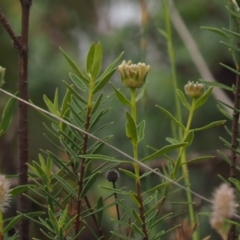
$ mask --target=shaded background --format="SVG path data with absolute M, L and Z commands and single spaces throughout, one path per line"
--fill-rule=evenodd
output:
M 164 27 L 162 7 L 163 1 L 152 0 L 147 2 L 148 23 L 146 30 L 146 54 L 142 53 L 140 43 L 142 35 L 141 20 L 141 8 L 140 1 L 132 0 L 109 1 L 89 0 L 77 1 L 71 0 L 65 1 L 59 0 L 45 1 L 33 1 L 31 12 L 29 40 L 29 98 L 37 105 L 45 108 L 43 101 L 43 93 L 52 99 L 57 87 L 62 97 L 65 91 L 62 80 L 69 80 L 68 73 L 70 69 L 59 50 L 59 45 L 75 60 L 79 63 L 80 68 L 84 69 L 84 61 L 89 47 L 92 42 L 101 41 L 103 48 L 103 69 L 123 51 L 125 52 L 123 59 L 130 59 L 134 62 L 144 61 L 152 67 L 148 77 L 149 85 L 144 99 L 139 105 L 139 120 L 145 118 L 147 122 L 146 131 L 146 138 L 141 147 L 140 157 L 148 153 L 144 146 L 148 145 L 159 148 L 167 144 L 165 137 L 172 137 L 170 124 L 168 120 L 154 105 L 158 104 L 166 108 L 171 112 L 175 112 L 174 98 L 171 77 L 171 71 L 167 49 L 167 43 L 157 29 Z M 200 26 L 228 27 L 228 17 L 225 8 L 226 1 L 213 0 L 210 2 L 206 0 L 194 0 L 191 5 L 188 0 L 182 0 L 175 3 L 181 15 L 198 46 L 207 64 L 218 81 L 232 84 L 236 78 L 220 66 L 219 62 L 232 65 L 231 57 L 226 47 L 220 44 L 221 37 L 205 30 L 201 30 Z M 214 184 L 221 182 L 217 177 L 218 172 L 227 177 L 226 165 L 221 161 L 215 159 L 200 165 L 191 166 L 190 173 L 193 189 L 207 197 L 210 197 Z M 0 66 L 7 68 L 4 88 L 9 91 L 15 92 L 17 88 L 18 70 L 18 54 L 11 41 L 2 26 L 0 26 Z M 179 84 L 181 90 L 188 80 L 197 81 L 200 76 L 184 44 L 173 28 L 173 35 Z M 216 149 L 224 148 L 223 144 L 219 139 L 219 135 L 229 139 L 223 127 L 219 127 L 195 134 L 195 142 L 187 151 L 189 155 L 196 154 L 203 155 L 216 154 Z M 50 143 L 43 137 L 44 128 L 41 122 L 45 121 L 40 114 L 30 108 L 29 113 L 29 147 L 30 160 L 37 159 L 40 149 L 54 150 Z M 114 137 L 110 143 L 131 154 L 131 147 L 126 139 L 124 131 L 125 119 L 124 109 L 114 97 L 106 106 L 112 108 L 105 121 L 114 121 L 114 125 L 108 130 L 114 132 Z M 16 173 L 17 150 L 16 148 L 17 120 L 15 119 L 8 134 L 0 142 L 0 154 L 3 172 L 10 174 Z M 224 119 L 216 107 L 217 102 L 212 96 L 205 105 L 196 112 L 193 127 L 203 126 L 213 121 Z M 20 5 L 18 1 L 2 1 L 0 5 L 16 33 L 20 33 Z M 202 218 L 200 227 L 203 231 L 203 237 L 211 233 L 206 218 Z M 124 92 L 118 73 L 110 80 Z M 0 107 L 2 108 L 6 102 L 7 96 L 1 95 Z M 199 203 L 197 211 L 203 211 L 204 206 Z M 113 91 L 109 85 L 104 91 L 108 92 Z M 128 184 L 125 178 L 120 184 Z M 183 111 L 185 120 L 187 112 Z

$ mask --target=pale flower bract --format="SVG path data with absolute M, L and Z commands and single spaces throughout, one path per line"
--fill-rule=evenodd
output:
M 121 80 L 124 86 L 131 88 L 141 88 L 144 84 L 146 80 L 147 75 L 150 69 L 150 66 L 145 64 L 145 63 L 132 64 L 132 61 L 128 60 L 130 61 L 127 62 L 124 60 L 121 65 L 118 66 L 118 71 L 120 72 L 121 76 Z
M 10 184 L 9 179 L 8 181 L 4 175 L 0 175 L 0 211 L 5 212 L 6 208 L 9 207 L 10 203 L 10 197 L 11 199 L 10 192 Z

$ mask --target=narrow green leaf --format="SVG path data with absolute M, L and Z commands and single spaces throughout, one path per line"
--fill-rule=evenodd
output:
M 77 193 L 75 189 L 64 179 L 56 174 L 52 175 L 54 176 L 54 179 L 55 177 L 57 181 L 69 192 L 71 192 L 74 197 L 77 197 Z
M 212 82 L 201 79 L 199 81 L 208 85 L 209 86 L 216 87 L 229 91 L 233 92 L 231 91 L 233 90 L 232 87 L 230 87 L 224 84 L 217 82 Z
M 48 208 L 48 215 L 50 219 L 51 223 L 53 226 L 56 234 L 58 234 L 58 223 L 56 218 L 54 214 L 51 209 L 52 208 Z
M 81 197 L 84 197 L 86 194 L 96 181 L 99 175 L 99 172 L 95 172 L 89 179 L 84 186 L 82 191 L 81 193 Z
M 103 95 L 103 93 L 101 93 L 94 104 L 91 112 L 92 115 L 95 113 L 99 106 L 101 102 Z
M 215 158 L 215 156 L 202 156 L 204 157 L 199 157 L 192 159 L 189 160 L 181 164 L 181 165 L 186 164 L 196 163 L 203 162 L 205 160 L 207 160 Z
M 92 173 L 92 163 L 90 160 L 86 165 L 85 169 L 87 170 L 85 170 L 84 179 L 87 179 Z
M 161 29 L 158 29 L 158 30 L 167 41 L 169 39 L 168 35 L 166 31 Z
M 67 90 L 62 101 L 61 110 L 61 117 L 63 117 L 66 113 L 66 112 L 69 107 L 71 100 L 71 94 L 68 88 Z
M 134 230 L 142 236 L 144 237 L 145 235 L 139 227 L 134 223 L 131 224 L 131 225 Z
M 137 240 L 134 238 L 132 238 L 126 235 L 122 234 L 118 233 L 120 232 L 114 231 L 110 231 L 112 234 L 120 238 L 120 239 L 131 240 Z
M 68 205 L 67 205 L 64 210 L 61 214 L 58 221 L 58 225 L 60 228 L 65 227 L 63 226 L 67 223 L 66 222 L 68 215 Z
M 136 125 L 133 118 L 132 117 L 129 113 L 130 112 L 126 111 L 126 135 L 130 140 L 133 144 L 136 144 L 138 140 Z
M 20 194 L 24 192 L 27 192 L 28 191 L 30 187 L 34 187 L 34 185 L 30 185 L 30 184 L 28 185 L 20 185 L 13 188 L 12 188 L 10 192 L 12 197 L 18 196 Z
M 47 106 L 49 111 L 55 115 L 59 117 L 60 117 L 60 112 L 59 112 L 57 108 L 56 110 L 54 103 L 52 103 L 48 97 L 44 94 L 43 97 L 43 99 L 46 105 Z
M 219 105 L 217 105 L 217 107 L 222 114 L 229 119 L 232 120 L 232 115 L 229 114 L 226 110 L 226 109 Z
M 240 191 L 240 181 L 236 180 L 238 179 L 232 178 L 228 178 L 228 180 L 234 184 L 238 191 Z
M 240 37 L 240 33 L 234 31 L 228 30 L 230 29 L 223 28 L 223 32 L 224 31 L 228 33 L 237 37 Z
M 184 106 L 189 110 L 190 110 L 191 106 L 190 105 L 186 99 L 186 98 L 182 91 L 178 89 L 176 90 L 179 97 L 181 101 L 181 102 L 183 105 Z
M 1 120 L 0 127 L 0 136 L 2 136 L 8 129 L 11 123 L 13 115 L 17 100 L 13 98 L 10 98 L 6 104 L 5 108 L 4 108 Z
M 137 133 L 138 139 L 138 143 L 142 141 L 144 138 L 145 128 L 146 122 L 147 121 L 143 120 L 137 125 Z
M 201 106 L 207 101 L 211 94 L 213 90 L 213 87 L 209 87 L 211 88 L 207 89 L 207 91 L 205 91 L 203 95 L 198 99 L 196 101 L 194 106 L 196 107 L 194 108 L 197 108 Z
M 79 93 L 75 90 L 73 86 L 68 84 L 66 81 L 63 81 L 67 88 L 73 96 L 74 96 L 83 103 L 86 104 L 87 104 L 87 101 L 82 98 Z
M 124 162 L 129 163 L 129 161 L 116 159 L 116 158 L 104 155 L 98 154 L 82 154 L 84 155 L 79 155 L 79 157 L 86 158 L 86 159 L 90 159 L 94 160 L 95 159 L 99 160 L 103 160 L 111 162 L 115 162 L 124 163 Z
M 169 183 L 167 182 L 163 182 L 165 183 L 157 184 L 159 185 L 152 187 L 154 188 L 151 188 L 144 192 L 144 194 L 148 194 L 152 192 L 156 192 L 154 191 L 160 192 L 164 187 L 165 189 L 165 186 Z
M 59 109 L 58 103 L 59 99 L 59 97 L 57 96 L 59 96 L 58 92 L 58 88 L 56 88 L 54 98 L 53 104 L 54 104 L 55 109 Z
M 137 96 L 135 100 L 137 102 L 143 97 L 146 90 L 146 88 L 149 82 L 146 82 L 142 87 L 140 90 L 140 91 Z
M 102 225 L 103 215 L 103 210 L 101 210 L 96 213 L 97 217 L 98 228 L 99 227 L 103 226 Z M 104 197 L 100 196 L 97 201 L 96 208 L 96 209 L 100 209 L 103 208 L 104 204 L 103 202 L 103 198 Z
M 83 75 L 80 70 L 77 66 L 68 55 L 64 52 L 62 48 L 59 49 L 62 51 L 62 52 L 65 58 L 69 64 L 78 76 L 79 77 L 86 83 L 88 84 L 89 82 L 88 78 Z
M 166 141 L 172 144 L 172 145 L 177 144 L 179 144 L 179 141 L 175 139 L 168 137 L 166 137 Z
M 227 42 L 221 41 L 219 42 L 221 43 L 229 48 L 231 49 L 229 50 L 232 50 L 234 52 L 240 52 L 240 48 L 237 47 Z
M 4 234 L 8 233 L 8 231 L 15 227 L 20 221 L 22 218 L 22 216 L 20 215 L 15 216 L 8 224 L 6 224 L 8 225 L 3 228 L 3 232 Z
M 93 94 L 97 93 L 97 92 L 103 88 L 108 82 L 115 72 L 116 70 L 116 68 L 111 71 L 105 76 L 103 76 L 105 77 L 100 80 L 102 81 L 98 81 L 95 87 L 94 86 Z
M 192 131 L 197 132 L 195 131 L 200 131 L 208 129 L 213 127 L 220 126 L 224 125 L 226 122 L 226 120 L 218 120 L 220 121 L 216 121 L 209 124 L 203 127 L 192 129 Z
M 119 170 L 131 178 L 135 180 L 136 180 L 136 177 L 134 173 L 125 169 L 119 168 Z
M 133 215 L 136 221 L 142 225 L 143 222 L 142 221 L 139 215 L 136 211 L 135 209 L 131 209 Z
M 234 73 L 238 75 L 240 75 L 240 72 L 237 70 L 222 63 L 219 64 L 224 67 Z
M 218 28 L 203 26 L 201 26 L 200 29 L 205 29 L 213 32 L 219 34 L 219 35 L 224 37 L 225 38 L 229 39 L 229 36 L 222 30 Z
M 192 142 L 194 138 L 194 132 L 191 130 L 190 130 L 185 138 L 184 137 L 184 142 L 187 143 L 187 146 L 191 145 Z
M 125 195 L 129 195 L 129 192 L 125 191 L 121 189 L 116 189 L 111 187 L 101 186 L 100 184 L 100 187 L 112 193 L 115 193 Z
M 137 195 L 135 193 L 131 192 L 129 192 L 129 194 L 134 204 L 139 208 L 141 206 L 137 198 Z
M 164 147 L 159 150 L 158 150 L 154 153 L 142 159 L 141 162 L 144 162 L 155 158 L 163 155 L 167 153 L 168 152 L 175 150 L 179 148 L 187 145 L 187 143 L 185 142 L 182 143 L 170 145 L 168 145 Z
M 98 122 L 110 109 L 106 109 L 105 111 L 104 109 L 100 111 L 98 115 L 94 118 L 90 125 L 89 129 L 92 129 Z
M 86 71 L 90 76 L 92 72 L 92 70 L 94 59 L 95 49 L 95 45 L 93 42 L 90 47 L 87 55 L 86 66 Z
M 121 103 L 125 105 L 131 106 L 131 102 L 125 97 L 123 93 L 122 93 L 116 88 L 115 87 L 111 82 L 111 84 L 114 90 L 116 96 Z
M 123 51 L 114 61 L 110 64 L 99 78 L 97 81 L 97 82 L 101 82 L 103 78 L 107 77 L 105 76 L 107 75 L 113 70 L 120 59 L 124 53 Z
M 102 47 L 100 42 L 98 42 L 95 48 L 94 60 L 92 68 L 92 73 L 91 73 L 93 78 L 96 78 L 99 73 L 101 69 L 102 57 Z
M 76 86 L 78 89 L 84 92 L 86 92 L 88 89 L 84 82 L 76 75 L 72 73 L 69 73 L 69 75 L 72 81 Z
M 183 129 L 185 129 L 185 128 L 172 114 L 168 111 L 162 107 L 157 105 L 155 106 L 158 108 L 171 120 Z

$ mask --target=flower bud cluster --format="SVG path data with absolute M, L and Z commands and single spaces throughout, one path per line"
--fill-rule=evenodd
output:
M 189 97 L 194 98 L 198 98 L 202 96 L 204 92 L 205 85 L 201 83 L 196 82 L 196 83 L 189 81 L 184 87 L 185 92 Z
M 121 76 L 121 80 L 124 86 L 131 88 L 141 88 L 144 84 L 146 80 L 147 75 L 150 69 L 150 66 L 145 64 L 145 63 L 132 64 L 132 61 L 128 60 L 130 61 L 127 62 L 124 60 L 121 65 L 118 66 L 118 71 L 120 72 Z

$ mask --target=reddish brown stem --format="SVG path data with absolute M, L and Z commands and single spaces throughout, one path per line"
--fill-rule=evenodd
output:
M 12 28 L 0 8 L 0 20 L 2 24 L 13 41 L 19 52 L 19 79 L 18 83 L 19 97 L 24 100 L 28 100 L 28 41 L 29 21 L 29 17 L 31 4 L 31 0 L 20 0 L 21 6 L 22 15 L 21 28 L 21 37 L 18 37 L 14 32 Z M 26 104 L 19 102 L 19 133 L 18 137 L 19 157 L 19 185 L 24 185 L 28 184 L 28 171 L 26 163 L 28 162 L 28 109 Z M 24 240 L 29 240 L 29 222 L 27 219 L 23 219 L 20 223 L 19 235 L 19 239 Z M 22 194 L 19 198 L 18 205 L 18 210 L 23 213 L 27 213 L 29 210 L 29 202 L 27 197 Z
M 18 86 L 19 92 L 19 96 L 21 99 L 28 100 L 28 42 L 29 22 L 30 8 L 31 4 L 31 0 L 21 0 L 22 13 L 21 36 L 22 49 L 20 49 L 19 54 L 20 57 L 19 62 L 19 82 Z M 19 144 L 18 142 L 19 150 L 19 185 L 24 185 L 28 184 L 28 169 L 26 164 L 28 161 L 28 108 L 26 104 L 19 102 Z M 25 240 L 29 239 L 29 220 L 25 218 L 20 223 L 20 227 L 19 231 L 20 239 Z M 19 199 L 18 208 L 20 212 L 25 213 L 29 212 L 29 201 L 27 197 L 22 194 Z
M 137 185 L 137 193 L 138 201 L 140 205 L 139 210 L 140 216 L 142 223 L 142 230 L 145 236 L 144 235 L 143 240 L 148 240 L 148 235 L 145 219 L 145 217 L 143 203 L 141 191 L 141 187 L 140 183 L 135 184 Z
M 237 74 L 236 85 L 236 91 L 234 95 L 234 107 L 233 114 L 232 127 L 232 131 L 231 148 L 232 146 L 231 154 L 230 173 L 230 178 L 236 178 L 236 161 L 237 155 L 236 151 L 238 146 L 238 141 L 237 141 L 239 134 L 239 129 L 238 131 L 239 125 L 238 123 L 239 119 L 239 113 L 240 107 L 239 103 L 240 97 L 240 76 L 238 75 Z M 235 225 L 231 225 L 231 228 L 229 234 L 229 240 L 234 240 L 237 238 L 236 233 Z M 231 186 L 235 189 L 235 185 L 231 182 Z M 239 69 L 238 70 L 240 73 Z
M 82 157 L 80 171 L 80 175 L 78 185 L 78 196 L 77 209 L 77 213 L 78 217 L 76 218 L 75 229 L 75 234 L 77 234 L 79 232 L 80 228 L 80 217 L 82 200 L 81 193 L 82 193 L 84 176 L 85 170 L 85 165 L 86 159 Z M 88 108 L 87 111 L 86 119 L 85 130 L 87 132 L 89 130 L 91 114 L 91 108 Z M 85 134 L 84 136 L 83 147 L 82 153 L 83 155 L 87 153 L 88 135 L 89 134 Z

